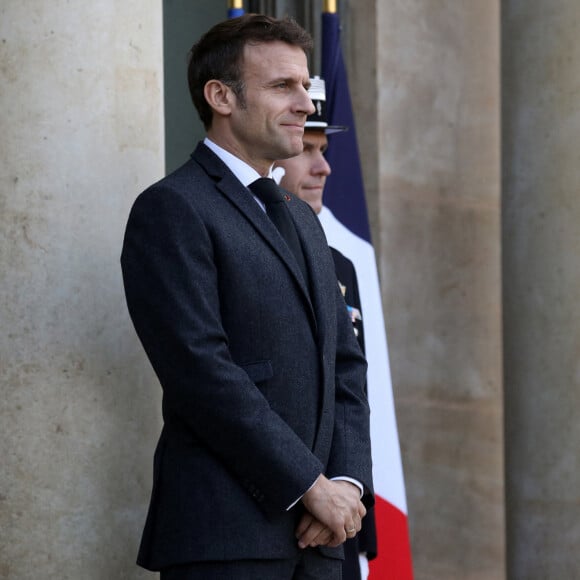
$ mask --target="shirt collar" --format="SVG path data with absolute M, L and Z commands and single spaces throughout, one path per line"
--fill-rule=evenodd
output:
M 204 140 L 204 144 L 209 148 L 223 161 L 242 184 L 247 187 L 253 182 L 262 176 L 254 169 L 237 157 L 224 149 L 207 137 Z M 272 166 L 271 166 L 268 173 L 268 177 L 272 178 Z

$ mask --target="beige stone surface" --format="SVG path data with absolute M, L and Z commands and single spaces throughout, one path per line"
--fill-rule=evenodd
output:
M 579 463 L 579 290 L 580 211 L 577 101 L 580 90 L 579 8 L 574 0 L 547 2 L 512 0 L 502 3 L 503 56 L 500 64 L 500 1 L 364 0 L 346 3 L 349 35 L 347 55 L 373 233 L 381 277 L 407 495 L 416 580 L 482 579 L 521 578 L 574 578 L 580 568 Z M 160 426 L 158 386 L 130 324 L 123 297 L 119 259 L 124 224 L 134 195 L 163 173 L 161 3 L 107 0 L 96 3 L 30 0 L 5 0 L 0 8 L 0 458 L 0 578 L 125 579 L 154 577 L 133 565 L 151 483 L 151 452 Z M 503 203 L 500 220 L 500 128 L 503 123 Z M 504 443 L 507 447 L 507 502 L 504 498 Z M 502 379 L 502 340 L 505 344 L 505 388 Z M 500 67 L 504 111 L 500 125 Z M 503 304 L 499 255 L 503 254 Z
M 505 558 L 503 542 L 489 531 L 497 529 L 502 539 L 504 518 L 504 483 L 495 474 L 503 468 L 501 455 L 496 450 L 502 445 L 501 418 L 493 404 L 479 402 L 470 404 L 430 401 L 404 401 L 398 407 L 399 424 L 412 425 L 414 436 L 408 437 L 403 446 L 403 452 L 406 458 L 407 497 L 414 503 L 410 507 L 414 557 L 415 579 L 443 578 L 448 579 L 493 580 L 504 577 L 502 565 Z
M 580 154 L 580 118 L 578 106 L 580 90 L 580 5 L 572 0 L 553 3 L 511 1 L 505 2 L 502 13 L 504 111 L 503 146 L 503 262 L 505 329 L 506 411 L 509 577 L 535 579 L 580 577 L 580 420 L 580 311 L 577 304 L 580 293 Z
M 85 579 L 138 578 L 148 576 L 133 565 L 150 487 L 151 450 L 159 425 L 159 391 L 130 324 L 124 302 L 119 261 L 124 224 L 133 198 L 142 187 L 163 174 L 161 31 L 161 5 L 153 1 L 71 3 L 67 1 L 9 0 L 2 3 L 0 22 L 0 107 L 2 111 L 0 155 L 0 458 L 0 578 L 20 579 L 52 578 Z
M 503 455 L 503 408 L 501 331 L 499 1 L 467 3 L 402 0 L 375 4 L 356 17 L 376 35 L 376 77 L 357 66 L 353 73 L 377 89 L 375 125 L 367 108 L 357 108 L 357 120 L 365 171 L 374 238 L 382 284 L 400 438 L 405 474 L 415 575 L 416 579 L 502 579 L 505 575 L 505 519 Z

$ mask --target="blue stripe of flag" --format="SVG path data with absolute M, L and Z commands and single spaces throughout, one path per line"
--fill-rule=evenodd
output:
M 324 203 L 333 213 L 338 220 L 356 235 L 370 243 L 371 237 L 354 119 L 345 66 L 340 43 L 340 24 L 338 14 L 332 13 L 322 13 L 322 43 L 321 72 L 326 84 L 327 113 L 330 125 L 345 125 L 349 127 L 347 132 L 330 135 L 326 157 L 332 171 L 326 182 L 324 193 Z
M 229 8 L 228 11 L 228 19 L 235 18 L 243 15 L 244 13 L 244 9 L 242 8 Z

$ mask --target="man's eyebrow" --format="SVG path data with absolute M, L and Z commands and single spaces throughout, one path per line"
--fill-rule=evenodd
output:
M 293 85 L 300 84 L 307 90 L 309 89 L 311 85 L 310 81 L 306 82 L 306 81 L 302 82 L 295 76 L 282 76 L 271 79 L 268 84 L 275 85 L 281 83 L 285 83 Z

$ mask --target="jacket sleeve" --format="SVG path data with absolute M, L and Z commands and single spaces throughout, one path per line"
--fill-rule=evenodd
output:
M 329 477 L 342 476 L 351 477 L 363 483 L 365 491 L 362 501 L 368 506 L 373 504 L 372 466 L 370 444 L 370 412 L 366 395 L 366 374 L 367 364 L 353 331 L 352 324 L 343 298 L 337 286 L 336 306 L 337 336 L 335 371 L 336 404 L 335 411 L 335 421 L 331 455 L 327 471 Z

